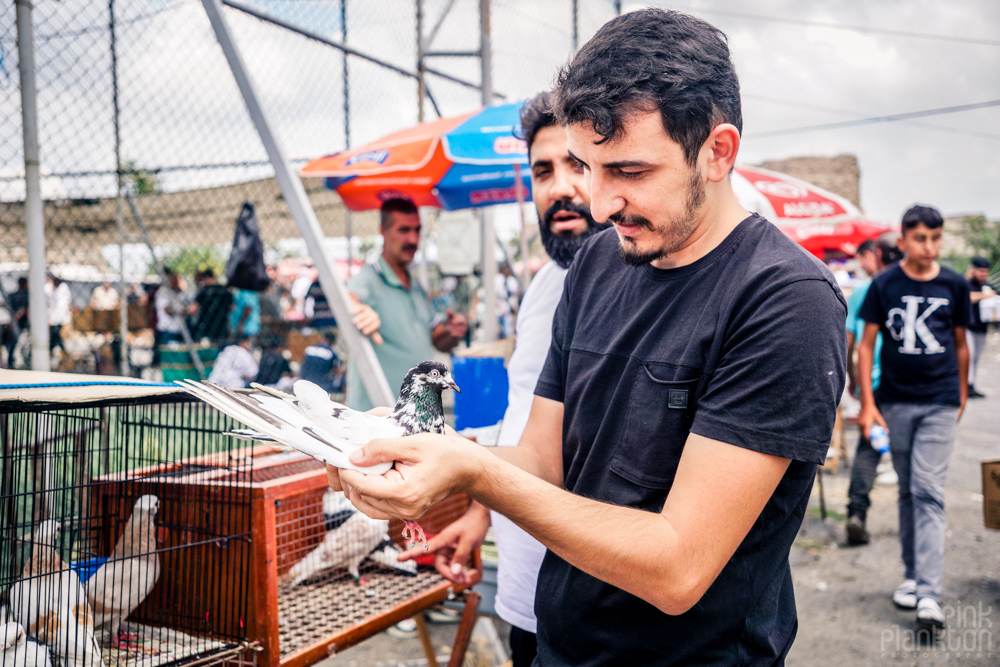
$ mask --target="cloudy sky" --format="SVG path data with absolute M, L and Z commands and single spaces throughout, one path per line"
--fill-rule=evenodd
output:
M 936 205 L 947 214 L 982 212 L 1000 218 L 1000 106 L 886 122 L 828 127 L 836 123 L 1000 101 L 1000 3 L 995 0 L 757 0 L 686 0 L 670 7 L 699 15 L 727 32 L 743 87 L 744 137 L 740 160 L 747 163 L 798 156 L 856 155 L 860 163 L 862 207 L 871 218 L 893 221 L 915 200 Z M 198 0 L 116 0 L 122 156 L 145 168 L 160 169 L 165 189 L 195 187 L 265 175 L 268 168 L 209 169 L 203 165 L 263 160 L 265 156 Z M 53 173 L 88 172 L 63 178 L 63 190 L 73 196 L 100 195 L 114 182 L 106 173 L 114 164 L 107 3 L 66 0 L 35 5 L 42 162 Z M 290 158 L 309 158 L 345 148 L 342 56 L 335 50 L 227 8 L 226 12 L 268 111 Z M 523 99 L 550 85 L 557 69 L 574 51 L 570 0 L 493 0 L 494 89 L 512 99 Z M 350 145 L 357 145 L 417 122 L 416 85 L 411 79 L 357 59 L 350 60 Z M 414 0 L 348 1 L 348 45 L 411 71 L 416 68 Z M 19 171 L 21 136 L 13 13 L 10 5 L 0 15 L 0 168 L 0 199 L 18 198 L 10 175 Z M 250 4 L 335 40 L 343 39 L 338 0 L 243 0 Z M 453 51 L 478 47 L 478 1 L 456 0 L 430 48 Z M 477 106 L 479 92 L 430 76 L 429 86 L 443 115 L 459 114 Z M 611 0 L 579 0 L 577 44 L 585 42 L 615 11 Z M 436 58 L 432 67 L 477 82 L 480 68 L 474 59 Z M 426 29 L 436 22 L 448 0 L 424 0 Z M 434 118 L 434 107 L 425 102 L 425 118 Z

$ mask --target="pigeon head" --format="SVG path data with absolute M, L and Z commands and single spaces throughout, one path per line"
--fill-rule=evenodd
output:
M 449 388 L 461 393 L 449 369 L 444 364 L 433 361 L 425 361 L 411 368 L 404 379 L 402 386 L 403 390 L 420 391 L 426 388 L 436 391 L 440 394 L 444 390 Z
M 62 526 L 58 521 L 52 520 L 46 520 L 39 524 L 34 536 L 36 543 L 38 543 L 54 545 L 61 530 Z
M 144 495 L 137 500 L 134 507 L 135 510 L 140 511 L 147 512 L 154 515 L 158 510 L 159 506 L 159 501 L 156 495 Z
M 433 361 L 424 361 L 410 369 L 403 381 L 398 400 L 390 418 L 403 427 L 407 434 L 426 432 L 444 432 L 444 415 L 441 395 L 444 389 L 450 388 L 459 391 L 449 369 L 443 364 Z
M 26 640 L 23 628 L 19 623 L 11 622 L 0 626 L 0 651 L 6 651 L 24 643 Z

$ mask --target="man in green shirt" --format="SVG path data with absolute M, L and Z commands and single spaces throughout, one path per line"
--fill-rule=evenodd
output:
M 348 283 L 352 298 L 356 300 L 354 323 L 363 334 L 371 336 L 377 356 L 382 366 L 391 389 L 398 392 L 407 371 L 415 364 L 433 358 L 434 349 L 449 353 L 465 335 L 468 328 L 467 317 L 449 310 L 445 319 L 435 318 L 426 291 L 411 276 L 409 270 L 419 243 L 421 223 L 417 208 L 412 202 L 401 199 L 390 199 L 382 204 L 380 232 L 383 238 L 383 252 L 375 261 L 366 265 Z M 347 377 L 347 402 L 352 409 L 367 410 L 374 407 L 367 395 L 355 364 L 350 363 Z

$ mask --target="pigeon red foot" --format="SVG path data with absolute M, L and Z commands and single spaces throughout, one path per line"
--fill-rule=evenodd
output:
M 404 526 L 402 536 L 407 542 L 409 547 L 411 548 L 420 543 L 424 543 L 424 553 L 428 551 L 428 546 L 427 539 L 423 530 L 417 522 L 410 520 L 403 520 Z

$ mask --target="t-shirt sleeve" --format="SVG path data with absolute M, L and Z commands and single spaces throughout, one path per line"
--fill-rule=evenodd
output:
M 829 446 L 835 418 L 835 409 L 844 388 L 846 369 L 845 305 L 831 285 L 822 280 L 806 279 L 783 286 L 762 300 L 743 309 L 748 315 L 726 337 L 718 366 L 709 378 L 697 408 L 691 431 L 699 435 L 767 454 L 822 464 Z
M 365 265 L 358 273 L 349 280 L 347 284 L 348 290 L 356 295 L 365 304 L 371 306 L 373 294 L 371 275 L 375 272 L 369 265 Z
M 564 363 L 566 358 L 564 354 L 565 345 L 569 342 L 565 340 L 569 307 L 570 282 L 573 275 L 572 268 L 564 284 L 564 288 L 553 318 L 552 327 L 552 335 L 548 355 L 538 378 L 535 389 L 535 395 L 564 403 L 565 391 Z
M 866 322 L 871 323 L 880 324 L 883 319 L 881 296 L 879 286 L 873 281 L 870 285 L 863 302 L 858 313 L 858 317 Z

